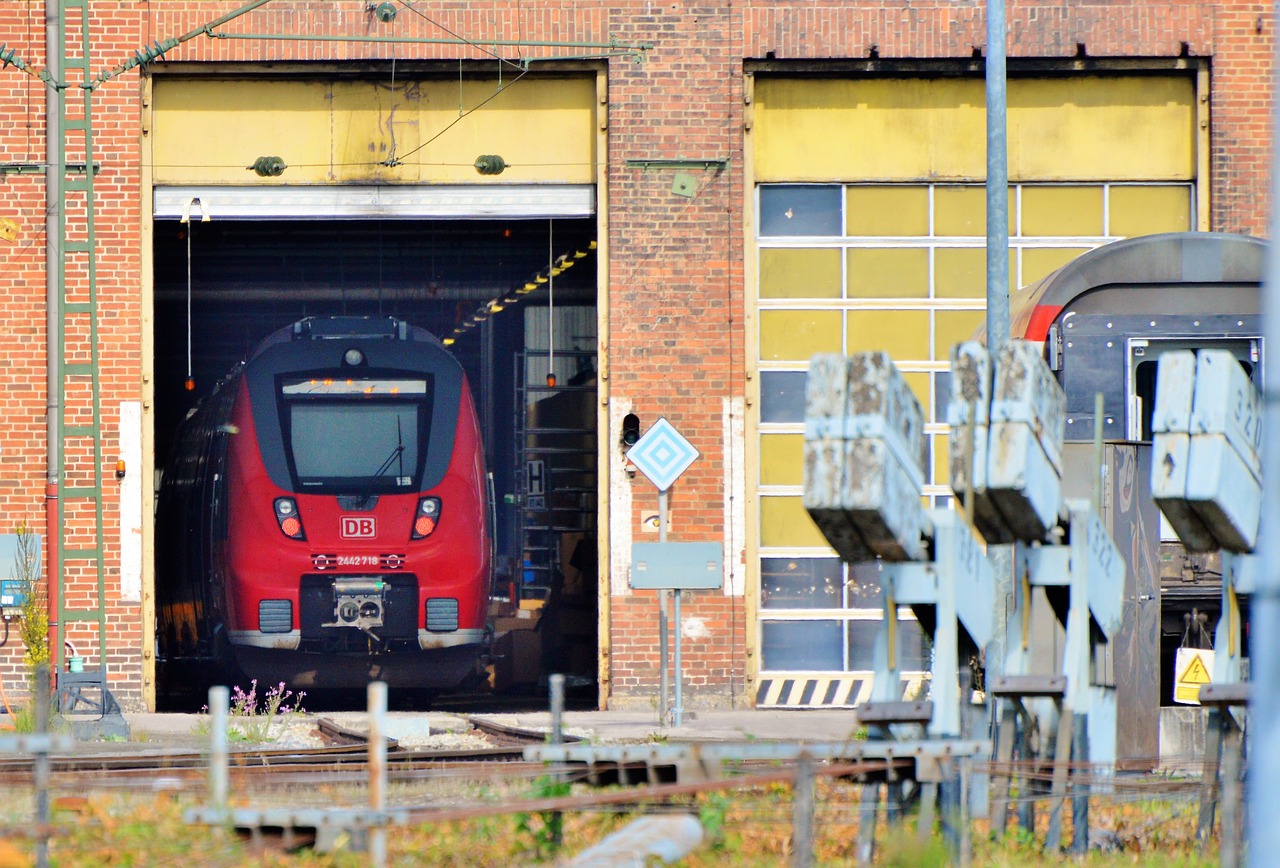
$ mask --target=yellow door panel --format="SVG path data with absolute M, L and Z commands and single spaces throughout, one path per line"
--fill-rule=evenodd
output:
M 928 251 L 923 248 L 849 248 L 848 253 L 848 297 L 856 298 L 928 297 L 929 287 Z
M 800 434 L 763 434 L 760 439 L 760 485 L 803 485 L 803 460 L 804 437 Z
M 1103 190 L 1101 186 L 1023 186 L 1021 199 L 1022 215 L 1019 235 L 1024 237 L 1035 236 L 1103 236 Z
M 935 296 L 939 298 L 986 298 L 986 250 L 982 248 L 939 248 L 934 251 L 934 282 Z
M 933 457 L 932 480 L 933 484 L 946 485 L 950 484 L 949 449 L 949 434 L 942 433 L 931 435 L 932 453 Z
M 986 315 L 984 310 L 944 311 L 935 312 L 935 323 L 934 360 L 944 361 L 949 359 L 951 349 L 955 344 L 972 339 L 976 331 L 985 321 Z
M 787 547 L 791 548 L 810 547 L 829 548 L 827 541 L 810 518 L 803 505 L 803 499 L 799 496 L 763 496 L 759 498 L 760 510 L 760 544 L 765 547 Z
M 873 180 L 961 179 L 982 177 L 985 165 L 984 86 L 982 80 L 940 79 L 901 80 L 897 79 L 852 80 L 759 78 L 755 87 L 755 169 L 757 182 L 831 180 L 841 177 L 858 177 Z
M 846 353 L 851 354 L 864 351 L 887 351 L 895 362 L 929 360 L 929 312 L 912 310 L 861 310 L 848 312 L 848 333 Z
M 925 236 L 929 233 L 928 187 L 914 185 L 887 186 L 851 186 L 846 189 L 846 236 Z
M 1195 176 L 1195 126 L 1194 79 L 1190 76 L 1072 76 L 1060 78 L 1010 81 L 1008 91 L 1008 168 L 1010 181 L 1135 180 L 1188 180 Z
M 840 251 L 836 248 L 765 248 L 760 251 L 760 298 L 839 298 L 842 290 Z
M 1045 277 L 1070 262 L 1089 248 L 1027 248 L 1022 251 L 1022 285 L 1027 286 Z
M 925 372 L 903 372 L 903 377 L 922 408 L 926 420 L 930 419 L 930 374 Z
M 986 190 L 984 186 L 966 185 L 962 186 L 939 186 L 934 191 L 934 234 L 938 236 L 963 236 L 986 237 Z M 1008 200 L 1008 222 L 1010 227 L 1017 227 L 1017 202 L 1014 189 L 1010 189 Z
M 567 77 L 500 85 L 494 80 L 419 80 L 390 83 L 370 81 L 158 78 L 154 84 L 152 153 L 154 183 L 161 185 L 232 184 L 416 183 L 593 183 L 595 179 L 595 77 Z M 264 178 L 246 169 L 260 156 L 279 156 L 288 166 L 280 177 Z M 473 162 L 482 154 L 500 154 L 509 166 L 501 175 L 478 175 Z
M 755 169 L 757 182 L 803 182 L 861 178 L 870 181 L 979 180 L 985 177 L 985 86 L 981 78 L 823 80 L 761 78 L 755 83 Z M 1008 80 L 1008 164 L 1011 181 L 1190 180 L 1195 172 L 1194 80 L 1189 76 L 1085 76 Z
M 816 353 L 839 353 L 841 343 L 841 315 L 839 311 L 777 310 L 765 310 L 760 312 L 760 356 L 762 360 L 771 361 L 790 360 L 795 361 L 808 360 Z
M 1109 193 L 1109 220 L 1108 235 L 1130 237 L 1166 232 L 1187 231 L 1194 228 L 1191 223 L 1191 192 L 1189 187 L 1179 186 L 1111 186 Z

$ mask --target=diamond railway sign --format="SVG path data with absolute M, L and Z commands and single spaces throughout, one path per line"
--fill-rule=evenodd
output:
M 677 478 L 699 457 L 699 453 L 663 416 L 645 432 L 626 454 L 628 459 L 661 491 L 667 491 Z

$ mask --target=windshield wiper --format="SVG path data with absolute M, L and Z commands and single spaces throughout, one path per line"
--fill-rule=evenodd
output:
M 398 476 L 402 478 L 404 474 L 403 461 L 403 454 L 405 449 L 403 442 L 400 417 L 397 413 L 397 444 L 375 472 L 367 481 L 366 489 L 360 496 L 366 507 L 370 498 L 374 497 L 373 486 L 387 472 L 393 461 L 399 460 L 398 469 Z

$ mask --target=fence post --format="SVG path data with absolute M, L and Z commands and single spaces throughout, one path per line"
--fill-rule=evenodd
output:
M 813 862 L 813 830 L 815 807 L 815 780 L 813 758 L 806 752 L 801 752 L 794 770 L 793 797 L 793 820 L 791 865 L 795 868 L 809 868 Z

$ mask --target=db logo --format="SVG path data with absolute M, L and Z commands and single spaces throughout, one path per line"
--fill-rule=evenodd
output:
M 340 536 L 347 539 L 370 538 L 376 537 L 376 525 L 374 517 L 370 516 L 359 517 L 355 516 L 341 516 L 340 521 Z

